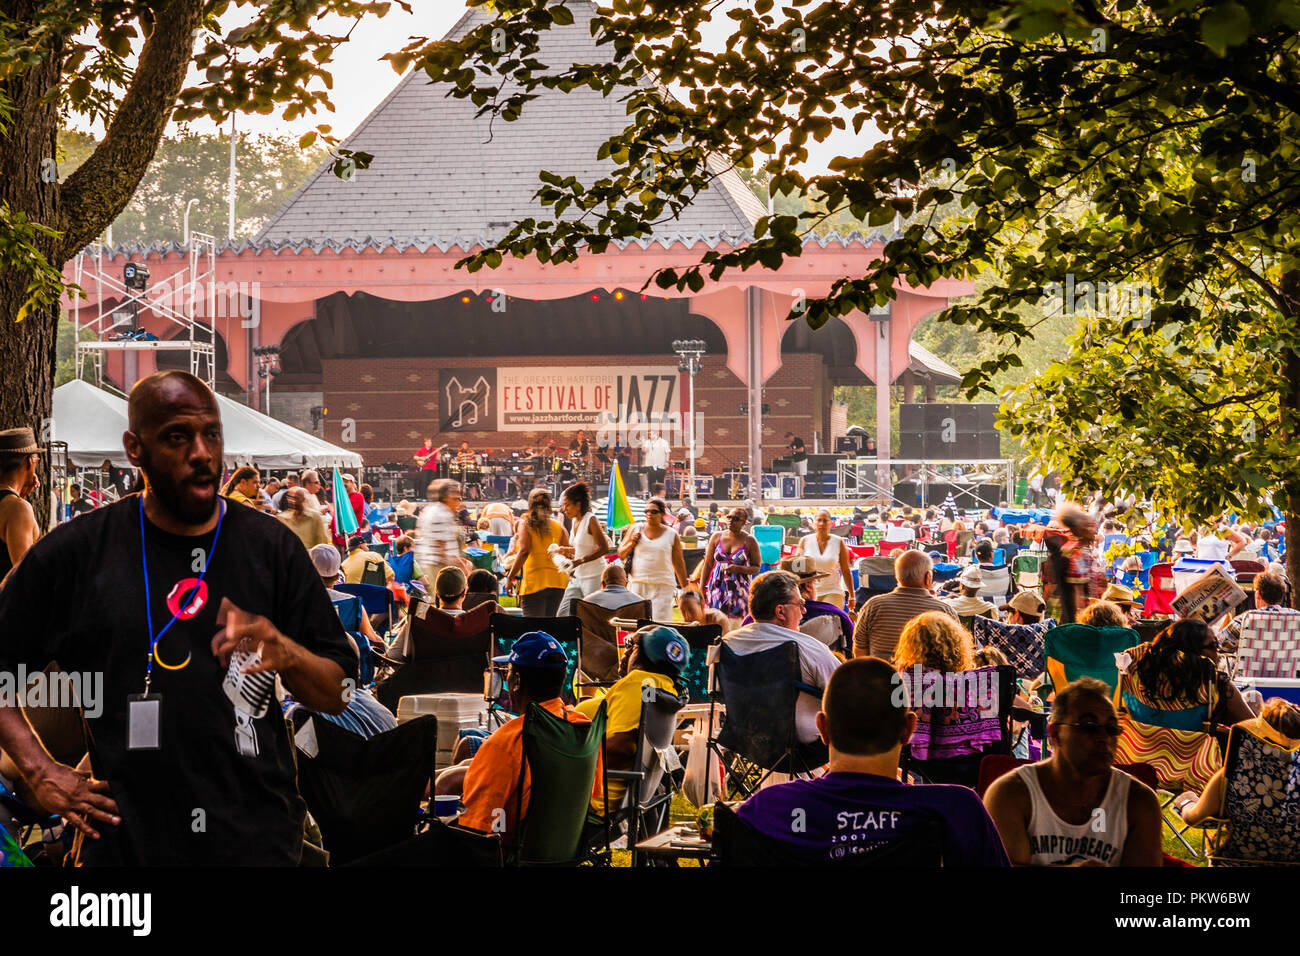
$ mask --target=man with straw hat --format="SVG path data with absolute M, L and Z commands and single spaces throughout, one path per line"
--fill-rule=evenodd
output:
M 39 536 L 39 529 L 33 508 L 26 499 L 39 485 L 39 457 L 45 450 L 37 445 L 33 429 L 29 428 L 0 429 L 0 586 L 2 586 L 12 568 L 17 565 Z

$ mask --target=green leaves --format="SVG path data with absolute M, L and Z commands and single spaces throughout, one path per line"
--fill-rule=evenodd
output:
M 1228 0 L 1219 4 L 1205 13 L 1200 22 L 1200 34 L 1202 42 L 1219 56 L 1225 56 L 1229 48 L 1243 44 L 1250 34 L 1251 24 L 1250 15 L 1242 5 L 1234 0 Z

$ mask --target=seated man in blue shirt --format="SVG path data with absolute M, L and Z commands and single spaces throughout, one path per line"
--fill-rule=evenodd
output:
M 1010 865 L 999 834 L 975 791 L 956 785 L 904 785 L 897 778 L 901 747 L 911 738 L 918 717 L 908 707 L 906 686 L 887 662 L 878 658 L 857 658 L 844 663 L 830 676 L 816 721 L 819 732 L 830 751 L 830 772 L 821 778 L 796 780 L 759 791 L 742 806 L 737 816 L 750 826 L 813 862 L 878 851 L 915 834 L 927 823 L 940 828 L 943 865 L 962 867 L 1004 867 Z

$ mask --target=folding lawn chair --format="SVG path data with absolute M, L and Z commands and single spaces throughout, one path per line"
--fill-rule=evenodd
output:
M 1224 770 L 1224 801 L 1213 821 L 1219 824 L 1216 832 L 1207 834 L 1205 845 L 1210 864 L 1216 866 L 1300 865 L 1300 740 L 1288 738 L 1258 718 L 1231 727 Z
M 421 800 L 432 785 L 437 745 L 437 720 L 431 715 L 419 717 L 371 738 L 362 738 L 299 707 L 289 716 L 297 749 L 298 789 L 318 826 L 332 865 L 341 865 L 402 842 L 415 835 Z M 307 754 L 309 739 L 314 741 L 315 756 Z
M 953 783 L 973 787 L 977 783 L 980 760 L 987 754 L 1011 754 L 1011 714 L 1015 691 L 1015 669 L 1009 666 L 980 668 L 952 675 L 931 672 L 946 700 L 962 701 L 955 706 L 948 704 L 932 706 L 927 702 L 929 685 L 911 688 L 912 702 L 918 718 L 917 727 L 910 742 L 903 748 L 900 767 L 905 779 L 909 773 L 932 783 Z M 993 708 L 982 708 L 977 700 L 980 692 L 991 695 Z M 945 683 L 950 683 L 957 696 L 949 695 Z
M 570 703 L 577 699 L 572 693 L 578 660 L 578 647 L 581 631 L 581 621 L 575 616 L 553 617 L 527 617 L 499 613 L 491 615 L 490 624 L 493 642 L 493 657 L 508 654 L 513 643 L 526 632 L 543 631 L 562 644 L 568 657 L 568 668 L 563 686 Z
M 574 612 L 580 623 L 577 646 L 577 688 L 608 687 L 618 680 L 620 652 L 618 646 L 617 629 L 612 622 L 612 618 L 633 618 L 644 617 L 650 613 L 650 602 L 643 600 L 634 602 L 614 610 L 579 599 L 574 604 Z
M 796 707 L 800 692 L 821 697 L 822 690 L 803 683 L 797 643 L 790 641 L 769 649 L 745 655 L 736 654 L 724 641 L 718 645 L 714 671 L 715 691 L 710 700 L 726 705 L 726 717 L 718 733 L 708 743 L 722 760 L 731 787 L 748 797 L 773 771 L 790 774 L 809 773 L 828 759 L 826 747 L 821 742 L 801 743 L 797 736 Z M 711 712 L 710 727 L 716 726 Z
M 520 865 L 575 865 L 587 859 L 586 829 L 591 798 L 604 741 L 606 714 L 603 701 L 590 723 L 574 723 L 553 715 L 535 703 L 530 703 L 525 714 L 522 735 L 523 751 L 515 814 L 518 825 L 512 861 Z M 530 783 L 527 812 L 523 813 L 523 797 L 526 781 Z
M 1238 678 L 1295 678 L 1300 671 L 1300 614 L 1263 610 L 1255 610 L 1244 613 L 1238 640 L 1237 658 L 1238 662 Z
M 1204 658 L 1205 701 L 1188 708 L 1171 708 L 1143 693 L 1136 672 L 1137 662 L 1150 644 L 1127 649 L 1133 660 L 1125 672 L 1119 674 L 1114 704 L 1122 730 L 1116 752 L 1116 763 L 1148 765 L 1154 773 L 1160 788 L 1169 794 L 1162 807 L 1167 807 L 1184 791 L 1202 792 L 1224 761 L 1211 719 L 1217 700 L 1217 681 L 1214 666 Z M 1163 821 L 1193 856 L 1200 853 L 1183 837 L 1188 826 L 1177 827 L 1166 815 Z
M 609 779 L 627 781 L 627 787 L 620 805 L 610 809 L 607 815 L 608 833 L 626 829 L 628 846 L 632 851 L 632 866 L 640 865 L 640 857 L 636 846 L 642 835 L 653 835 L 661 831 L 667 823 L 673 792 L 671 778 L 666 778 L 663 754 L 672 746 L 678 715 L 684 704 L 678 696 L 648 685 L 644 690 L 632 769 L 624 771 L 610 770 L 606 762 L 604 793 L 609 794 Z M 669 780 L 668 787 L 660 788 L 665 779 Z
M 460 615 L 452 615 L 416 599 L 409 617 L 409 640 L 407 660 L 389 678 L 376 686 L 376 698 L 390 710 L 395 712 L 402 696 L 438 693 L 482 693 L 484 686 L 484 672 L 489 667 L 490 627 L 493 605 L 483 604 Z

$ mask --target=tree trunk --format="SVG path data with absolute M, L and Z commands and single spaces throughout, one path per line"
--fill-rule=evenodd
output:
M 1285 507 L 1285 541 L 1286 549 L 1284 558 L 1287 577 L 1290 583 L 1293 606 L 1300 604 L 1300 470 L 1300 462 L 1291 462 L 1291 471 L 1284 485 Z M 1282 354 L 1287 382 L 1280 404 L 1280 412 L 1284 422 L 1289 415 L 1293 421 L 1300 417 L 1300 351 L 1289 349 Z
M 11 213 L 61 232 L 55 238 L 41 237 L 36 247 L 57 270 L 102 232 L 127 205 L 156 151 L 190 64 L 194 30 L 199 26 L 206 0 L 173 0 L 159 11 L 151 33 L 141 48 L 130 87 L 122 97 L 103 140 L 88 159 L 61 185 L 53 174 L 60 119 L 56 94 L 64 62 L 63 41 L 55 41 L 46 55 L 0 82 L 0 90 L 13 106 L 13 119 L 0 136 L 0 199 L 8 204 Z M 56 351 L 57 307 L 28 315 L 22 323 L 15 322 L 30 278 L 19 269 L 0 270 L 0 428 L 29 426 L 48 442 Z M 0 12 L 24 31 L 41 16 L 38 0 L 5 0 Z M 41 528 L 49 524 L 49 471 L 32 500 Z
M 1300 462 L 1292 461 L 1283 488 L 1286 530 L 1285 537 L 1286 550 L 1284 558 L 1287 577 L 1290 583 L 1293 606 L 1300 602 Z M 1300 440 L 1300 349 L 1284 349 L 1281 357 L 1285 383 L 1279 402 L 1279 415 L 1284 436 L 1292 441 Z M 1293 329 L 1300 325 L 1300 270 L 1292 270 L 1283 274 L 1279 283 L 1279 291 L 1285 303 L 1284 319 Z
M 9 77 L 0 87 L 13 106 L 13 120 L 0 136 L 0 168 L 6 172 L 0 179 L 0 200 L 8 204 L 11 215 L 25 214 L 27 220 L 51 226 L 58 222 L 59 187 L 54 177 L 58 123 L 57 102 L 47 95 L 59 82 L 62 52 Z M 30 279 L 18 269 L 0 269 L 0 428 L 32 427 L 39 440 L 48 440 L 52 398 L 57 320 L 57 308 L 34 311 L 20 323 L 15 321 Z M 40 527 L 47 527 L 49 512 L 49 475 L 47 459 L 45 478 L 32 500 Z M 63 262 L 55 261 L 57 240 L 41 237 L 37 246 L 57 269 Z M 30 20 L 33 4 L 27 0 L 13 13 L 20 24 Z

